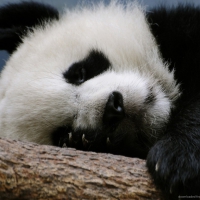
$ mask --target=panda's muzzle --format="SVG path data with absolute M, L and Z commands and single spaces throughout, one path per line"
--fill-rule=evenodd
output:
M 117 91 L 113 91 L 108 97 L 108 99 L 106 103 L 102 120 L 103 121 L 103 125 L 95 130 L 83 129 L 85 130 L 79 129 L 78 128 L 75 132 L 71 127 L 67 126 L 60 127 L 55 130 L 52 135 L 53 144 L 56 146 L 63 147 L 73 147 L 77 149 L 86 150 L 90 150 L 90 149 L 94 150 L 98 149 L 98 145 L 102 149 L 97 151 L 102 151 L 112 144 L 113 143 L 111 142 L 115 140 L 115 136 L 114 133 L 119 123 L 124 119 L 125 115 L 125 110 L 123 102 L 123 97 L 121 93 Z

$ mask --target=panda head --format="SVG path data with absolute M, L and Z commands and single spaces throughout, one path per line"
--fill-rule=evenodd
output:
M 105 151 L 134 156 L 144 157 L 152 145 L 162 134 L 178 94 L 178 87 L 174 80 L 173 73 L 168 71 L 167 67 L 162 60 L 155 42 L 147 23 L 142 8 L 135 3 L 120 4 L 112 0 L 109 5 L 98 4 L 98 5 L 79 7 L 72 11 L 66 10 L 64 14 L 59 16 L 58 12 L 51 7 L 35 3 L 12 4 L 0 9 L 0 48 L 8 51 L 11 55 L 1 74 L 0 83 L 0 128 L 1 136 L 9 138 L 35 142 L 42 144 L 54 144 L 60 146 L 64 144 L 82 149 L 98 151 Z

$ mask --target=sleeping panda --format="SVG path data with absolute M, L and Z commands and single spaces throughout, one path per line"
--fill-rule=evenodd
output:
M 156 184 L 169 199 L 176 198 L 180 195 L 200 195 L 200 33 L 200 8 L 187 5 L 180 5 L 176 8 L 159 7 L 147 12 L 136 2 L 127 2 L 123 3 L 113 0 L 107 6 L 102 3 L 95 5 L 82 5 L 73 10 L 67 10 L 62 14 L 50 6 L 32 2 L 24 2 L 17 4 L 8 4 L 0 9 L 0 50 L 7 50 L 10 54 L 10 58 L 6 63 L 0 77 L 0 136 L 5 138 L 14 139 L 64 147 L 73 147 L 77 149 L 89 151 L 104 152 L 147 159 L 147 166 Z

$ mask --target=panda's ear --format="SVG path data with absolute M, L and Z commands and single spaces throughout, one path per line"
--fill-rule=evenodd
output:
M 60 18 L 59 17 L 59 15 L 58 11 L 50 6 L 34 2 L 21 2 L 23 3 L 19 3 L 9 4 L 0 8 L 0 50 L 5 50 L 11 54 L 13 53 L 22 41 L 22 37 L 26 35 L 27 31 L 36 26 L 43 23 L 41 22 L 44 21 L 52 20 Z

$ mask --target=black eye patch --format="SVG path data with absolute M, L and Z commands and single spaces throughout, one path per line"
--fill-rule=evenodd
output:
M 82 60 L 71 65 L 67 71 L 63 74 L 64 77 L 67 82 L 72 84 L 79 85 L 84 82 L 102 73 L 107 70 L 110 66 L 110 63 L 107 57 L 101 52 L 96 50 L 92 50 L 87 57 Z

